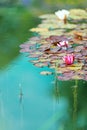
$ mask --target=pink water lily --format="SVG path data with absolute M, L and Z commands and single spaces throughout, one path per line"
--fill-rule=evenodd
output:
M 57 45 L 60 47 L 68 47 L 68 41 L 64 40 L 65 41 L 60 41 Z
M 74 60 L 74 55 L 72 54 L 67 54 L 67 55 L 63 57 L 63 61 L 68 65 L 69 65 L 73 64 Z

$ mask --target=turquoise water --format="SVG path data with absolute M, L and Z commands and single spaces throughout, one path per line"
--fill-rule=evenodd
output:
M 29 59 L 24 57 L 26 56 L 20 55 L 12 62 L 8 66 L 4 71 L 0 71 L 0 129 L 5 130 L 7 129 L 12 130 L 16 130 L 14 129 L 21 130 L 29 130 L 27 129 L 36 130 L 43 130 L 54 129 L 55 127 L 54 125 L 56 121 L 60 119 L 64 116 L 66 115 L 67 117 L 67 112 L 68 102 L 66 98 L 61 97 L 60 102 L 60 104 L 58 104 L 55 99 L 51 97 L 52 85 L 53 76 L 45 77 L 46 76 L 42 76 L 38 73 L 42 70 L 40 69 L 36 69 L 32 64 L 27 61 Z M 23 94 L 21 97 L 21 89 Z M 63 110 L 63 114 L 62 112 Z
M 78 88 L 74 87 L 75 85 L 75 81 L 71 81 L 65 82 L 58 81 L 58 86 L 55 86 L 55 77 L 54 75 L 44 76 L 40 75 L 40 72 L 44 70 L 50 70 L 47 68 L 38 68 L 34 66 L 29 62 L 29 58 L 25 56 L 27 56 L 27 54 L 22 54 L 18 51 L 20 50 L 19 45 L 25 41 L 30 37 L 32 36 L 32 34 L 28 32 L 28 29 L 36 26 L 39 22 L 39 20 L 34 16 L 38 13 L 43 13 L 38 11 L 33 14 L 27 10 L 23 9 L 12 8 L 12 9 L 8 8 L 10 9 L 1 9 L 0 12 L 0 22 L 1 26 L 0 31 L 1 32 L 0 39 L 0 94 L 0 130 L 87 130 L 87 82 L 83 81 L 79 81 L 78 84 Z M 35 22 L 30 22 L 33 21 Z
M 69 129 L 74 130 L 72 129 L 73 113 L 77 120 L 73 123 L 73 127 L 75 125 L 75 130 L 77 126 L 79 128 L 77 129 L 83 128 L 86 130 L 87 112 L 87 103 L 86 105 L 87 99 L 86 91 L 87 89 L 87 85 L 84 81 L 83 85 L 83 87 L 79 85 L 77 98 L 73 95 L 74 89 L 72 86 L 75 83 L 60 82 L 58 87 L 57 89 L 56 90 L 53 80 L 54 82 L 54 76 L 44 76 L 40 75 L 40 73 L 43 69 L 43 68 L 41 69 L 37 68 L 30 63 L 28 61 L 28 57 L 25 57 L 25 55 L 21 54 L 7 66 L 7 68 L 2 71 L 0 71 L 0 130 L 7 130 L 5 129 L 12 130 L 41 130 L 64 130 Z M 59 89 L 60 93 L 56 95 L 56 94 L 58 88 Z M 45 69 L 47 70 L 47 68 L 44 68 Z

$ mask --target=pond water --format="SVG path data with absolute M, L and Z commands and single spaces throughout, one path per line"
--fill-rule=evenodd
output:
M 54 81 L 54 76 L 42 76 L 39 74 L 42 69 L 37 68 L 30 63 L 28 62 L 28 58 L 24 55 L 20 55 L 8 65 L 7 68 L 2 71 L 0 71 L 0 129 L 5 130 L 7 129 L 12 130 L 16 130 L 14 129 L 21 130 L 29 130 L 27 129 L 36 130 L 63 130 L 70 129 L 72 130 L 72 126 L 74 127 L 73 129 L 79 128 L 79 130 L 82 129 L 86 130 L 87 126 L 87 103 L 86 105 L 87 99 L 87 93 L 86 95 L 87 85 L 84 81 L 83 86 L 79 84 L 79 87 L 76 92 L 75 88 L 73 87 L 74 83 L 72 82 L 66 83 L 68 82 L 59 82 L 59 86 L 56 88 L 53 81 Z M 72 124 L 73 121 L 73 126 Z
M 56 129 L 54 124 L 58 121 L 56 120 L 60 120 L 58 124 L 57 125 L 62 123 L 62 118 L 66 118 L 63 120 L 67 120 L 68 116 L 68 101 L 66 98 L 62 97 L 61 96 L 60 103 L 56 102 L 55 98 L 52 98 L 52 91 L 53 87 L 51 83 L 52 83 L 53 78 L 52 76 L 46 77 L 39 75 L 40 69 L 37 69 L 28 62 L 27 61 L 28 59 L 24 57 L 26 56 L 20 55 L 11 63 L 8 66 L 5 70 L 0 72 L 0 128 L 3 130 L 7 129 L 8 128 L 9 130 L 11 129 L 15 130 L 15 129 L 19 130 L 30 129 L 34 130 L 37 129 L 37 130 L 44 129 L 50 129 L 50 130 L 55 128 Z
M 29 62 L 28 63 L 29 59 L 25 54 L 20 54 L 19 49 L 19 44 L 27 38 L 26 34 L 26 38 L 22 39 L 15 45 L 17 47 L 16 48 L 10 44 L 10 46 L 8 41 L 6 44 L 7 39 L 3 42 L 9 47 L 6 51 L 3 49 L 6 47 L 1 44 L 0 45 L 1 48 L 3 48 L 2 55 L 0 56 L 2 60 L 0 61 L 3 61 L 7 59 L 9 59 L 9 55 L 10 55 L 10 60 L 6 62 L 0 62 L 0 68 L 1 66 L 0 73 L 0 130 L 53 130 L 87 130 L 87 82 L 83 81 L 78 81 L 78 87 L 75 87 L 75 81 L 70 81 L 66 82 L 62 81 L 58 81 L 57 86 L 55 84 L 55 79 L 54 75 L 46 76 L 39 75 L 42 70 L 50 70 L 47 68 L 38 68 L 34 66 Z M 9 38 L 14 38 L 15 42 L 19 39 L 15 39 L 16 37 L 12 36 L 17 33 L 15 32 L 11 35 L 12 29 L 10 33 L 9 31 L 10 36 L 8 35 Z M 11 52 L 10 52 L 8 56 L 7 55 L 6 57 L 7 51 L 8 53 L 11 48 Z M 10 43 L 15 43 L 11 39 Z M 15 49 L 13 57 L 11 57 L 12 54 Z M 5 29 L 5 34 L 7 34 L 7 32 Z M 19 23 L 18 25 L 14 25 L 18 27 Z M 23 35 L 23 32 L 20 34 Z M 18 38 L 19 34 L 17 34 Z M 5 54 L 4 56 L 4 50 Z

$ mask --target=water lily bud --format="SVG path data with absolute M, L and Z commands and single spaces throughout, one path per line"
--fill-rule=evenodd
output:
M 69 65 L 73 64 L 74 60 L 74 55 L 72 54 L 67 54 L 67 55 L 63 57 L 63 61 L 68 65 Z

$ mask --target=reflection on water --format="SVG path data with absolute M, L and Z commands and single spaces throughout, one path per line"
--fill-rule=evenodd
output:
M 9 8 L 7 13 L 7 9 L 1 9 L 0 12 L 0 22 L 1 26 L 0 31 L 1 32 L 0 39 L 0 70 L 0 130 L 87 130 L 87 82 L 83 81 L 79 81 L 78 84 L 73 81 L 66 82 L 58 81 L 55 73 L 55 77 L 54 75 L 48 76 L 44 76 L 40 75 L 40 72 L 44 70 L 48 70 L 48 68 L 37 68 L 27 61 L 30 60 L 24 55 L 23 54 L 19 55 L 19 44 L 24 41 L 28 38 L 30 34 L 27 33 L 28 28 L 31 28 L 37 24 L 38 22 L 37 18 L 33 17 L 31 14 L 30 10 L 25 10 L 14 8 Z M 42 12 L 40 11 L 37 13 L 39 14 Z M 75 86 L 77 85 L 78 87 Z
M 22 130 L 23 126 L 23 114 L 24 110 L 23 99 L 23 93 L 21 84 L 19 84 L 19 87 L 20 91 L 19 96 L 20 108 L 20 127 Z
M 65 82 L 58 81 L 57 86 L 55 86 L 55 81 L 53 86 L 52 81 L 54 81 L 54 76 L 42 76 L 38 73 L 43 70 L 43 68 L 39 69 L 37 68 L 27 61 L 29 59 L 23 55 L 21 55 L 15 59 L 8 67 L 8 68 L 3 71 L 0 72 L 0 129 L 5 130 L 6 128 L 10 130 L 16 130 L 14 129 L 21 130 L 25 130 L 29 129 L 36 130 L 74 130 L 78 128 L 78 130 L 82 130 L 82 129 L 86 130 L 87 111 L 87 107 L 86 102 L 87 102 L 86 87 L 87 84 L 82 82 L 78 83 L 78 87 L 72 87 L 75 85 L 75 81 Z M 73 113 L 74 115 L 74 121 L 73 118 Z
M 76 107 L 78 107 L 77 102 L 78 104 L 77 96 L 78 90 L 77 92 L 78 86 L 77 82 L 75 86 L 74 85 L 73 96 L 73 120 L 75 123 L 77 116 L 77 112 L 78 108 Z

